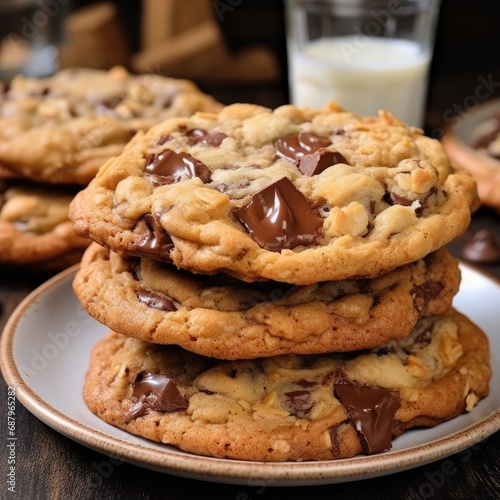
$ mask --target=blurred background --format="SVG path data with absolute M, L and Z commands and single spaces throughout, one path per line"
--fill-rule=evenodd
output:
M 288 92 L 283 0 L 59 0 L 0 0 L 0 28 L 3 41 L 0 50 L 0 68 L 8 64 L 9 54 L 6 36 L 16 30 L 25 37 L 42 31 L 49 22 L 55 26 L 49 36 L 57 38 L 57 67 L 83 66 L 106 69 L 117 64 L 122 64 L 134 72 L 151 72 L 192 79 L 203 89 L 225 103 L 243 100 L 272 107 L 288 102 Z M 439 137 L 455 115 L 473 109 L 479 102 L 497 97 L 500 89 L 500 58 L 497 51 L 500 46 L 500 2 L 496 0 L 443 0 L 442 4 L 430 77 L 425 128 L 429 135 Z M 29 4 L 32 10 L 7 16 L 6 12 Z M 50 71 L 50 64 L 44 62 L 42 67 Z

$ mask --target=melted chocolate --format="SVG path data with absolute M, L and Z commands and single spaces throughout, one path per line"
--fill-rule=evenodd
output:
M 336 396 L 346 408 L 349 418 L 355 427 L 357 431 L 365 453 L 370 454 L 378 453 L 389 450 L 392 445 L 392 433 L 394 416 L 400 405 L 399 392 L 365 386 L 355 385 L 346 381 L 338 381 L 334 387 Z
M 152 410 L 162 412 L 173 412 L 187 409 L 189 403 L 180 392 L 174 380 L 165 375 L 146 372 L 141 372 L 135 380 L 133 392 L 133 397 L 138 402 L 131 407 L 125 418 L 127 422 L 145 414 Z
M 174 246 L 169 234 L 164 230 L 159 221 L 159 216 L 157 217 L 153 216 L 153 214 L 145 214 L 143 219 L 150 230 L 137 245 L 136 249 L 140 254 L 158 256 L 170 260 L 170 253 Z
M 314 153 L 302 156 L 299 161 L 299 170 L 305 175 L 310 177 L 319 174 L 331 166 L 340 163 L 348 164 L 343 155 L 336 151 L 332 151 L 324 149 L 320 149 Z
M 500 261 L 500 245 L 493 234 L 490 230 L 484 229 L 477 232 L 469 243 L 464 247 L 463 252 L 464 257 L 469 260 L 472 261 L 484 263 L 492 263 Z
M 311 133 L 299 133 L 299 134 L 283 137 L 276 140 L 275 145 L 278 155 L 282 158 L 296 162 L 303 156 L 315 152 L 320 149 L 331 145 L 331 141 L 327 138 L 318 136 Z
M 311 244 L 322 228 L 323 220 L 320 216 L 309 204 L 307 200 L 288 178 L 283 178 L 254 195 L 250 203 L 246 206 L 235 210 L 236 214 L 251 235 L 260 246 L 271 251 L 280 251 L 285 248 L 293 249 L 297 246 Z
M 189 131 L 188 130 L 187 134 L 190 144 L 193 145 L 200 142 L 214 146 L 219 146 L 222 142 L 227 136 L 224 132 L 208 132 L 204 130 L 200 129 L 193 129 Z
M 166 149 L 159 153 L 146 156 L 146 172 L 155 176 L 156 180 L 161 184 L 171 184 L 177 182 L 183 177 L 193 178 L 198 177 L 205 183 L 209 182 L 211 177 L 211 172 L 205 164 L 185 152 L 181 152 L 177 153 L 170 149 Z
M 139 300 L 147 305 L 152 308 L 157 309 L 168 312 L 174 311 L 178 310 L 172 298 L 170 298 L 158 292 L 154 292 L 149 290 L 141 290 L 135 293 Z

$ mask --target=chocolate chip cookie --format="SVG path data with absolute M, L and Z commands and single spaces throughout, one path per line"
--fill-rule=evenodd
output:
M 180 268 L 199 273 L 226 273 L 244 281 L 272 280 L 300 285 L 359 277 L 374 277 L 419 259 L 441 247 L 463 232 L 468 225 L 476 186 L 471 174 L 452 170 L 440 143 L 405 125 L 385 111 L 375 118 L 360 118 L 331 104 L 323 109 L 298 108 L 288 104 L 273 110 L 250 104 L 233 104 L 216 113 L 200 113 L 190 117 L 169 119 L 134 137 L 121 155 L 106 162 L 86 189 L 80 192 L 71 205 L 70 216 L 77 233 L 117 252 L 171 262 Z
M 31 267 L 41 270 L 60 270 L 78 262 L 91 241 L 75 234 L 71 223 L 68 218 L 68 207 L 75 193 L 70 190 L 51 186 L 44 186 L 30 182 L 0 180 L 0 265 L 13 265 L 25 267 Z
M 443 316 L 422 319 L 409 337 L 370 351 L 310 356 L 288 355 L 251 360 L 221 361 L 197 355 L 176 346 L 163 346 L 152 344 L 111 332 L 94 347 L 84 385 L 84 398 L 91 411 L 110 424 L 140 436 L 177 447 L 191 453 L 223 458 L 266 461 L 307 460 L 333 460 L 357 455 L 381 453 L 391 448 L 393 438 L 412 427 L 430 427 L 469 411 L 488 394 L 491 375 L 488 340 L 484 333 L 468 319 L 454 309 Z
M 374 279 L 323 282 L 301 287 L 273 281 L 248 283 L 223 275 L 196 275 L 152 259 L 123 257 L 93 243 L 85 253 L 72 285 L 82 306 L 94 317 L 114 331 L 149 342 L 163 344 L 177 344 L 198 354 L 224 359 L 245 359 L 283 354 L 305 354 L 373 348 L 393 339 L 403 338 L 409 334 L 420 317 L 441 314 L 449 310 L 460 283 L 460 273 L 457 260 L 443 248 L 420 260 Z
M 45 182 L 86 184 L 93 177 L 100 166 L 113 155 L 119 154 L 132 135 L 139 130 L 144 130 L 167 117 L 188 115 L 200 110 L 212 111 L 220 109 L 221 105 L 211 97 L 202 93 L 192 81 L 169 78 L 156 74 L 133 75 L 120 66 L 107 71 L 81 68 L 65 69 L 48 78 L 28 78 L 20 75 L 15 77 L 3 93 L 0 106 L 0 164 L 30 179 Z
M 451 161 L 458 167 L 470 172 L 474 177 L 477 183 L 478 195 L 481 204 L 500 212 L 500 113 L 488 112 L 488 106 L 485 102 L 484 109 L 477 110 L 477 117 L 473 115 L 469 118 L 469 122 L 458 120 L 454 125 L 450 126 L 442 138 L 443 145 Z

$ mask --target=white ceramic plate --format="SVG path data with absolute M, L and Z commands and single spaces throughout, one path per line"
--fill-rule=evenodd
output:
M 333 461 L 290 463 L 268 463 L 218 459 L 192 455 L 167 446 L 136 437 L 107 424 L 90 412 L 82 399 L 81 390 L 91 348 L 107 329 L 86 314 L 72 291 L 71 283 L 76 269 L 73 267 L 56 276 L 32 292 L 18 307 L 9 319 L 1 339 L 0 361 L 7 384 L 16 387 L 18 401 L 42 421 L 69 438 L 112 457 L 158 471 L 201 480 L 237 484 L 263 484 L 279 486 L 315 485 L 362 479 L 393 473 L 419 466 L 456 453 L 484 439 L 500 429 L 500 391 L 494 391 L 471 412 L 431 429 L 410 430 L 394 440 L 392 450 L 383 454 Z M 500 336 L 497 332 L 500 298 L 500 283 L 462 263 L 463 281 L 454 305 L 487 332 L 490 338 L 493 368 L 500 366 Z M 500 387 L 500 371 L 495 370 L 491 387 Z

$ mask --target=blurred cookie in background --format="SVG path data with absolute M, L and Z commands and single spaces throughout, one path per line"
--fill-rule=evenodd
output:
M 20 75 L 16 76 L 4 90 L 0 107 L 0 166 L 31 180 L 57 184 L 87 184 L 95 175 L 99 167 L 111 157 L 120 154 L 125 145 L 137 131 L 144 131 L 163 119 L 175 116 L 189 116 L 197 111 L 217 111 L 222 107 L 214 98 L 201 92 L 195 84 L 188 80 L 174 79 L 155 74 L 132 75 L 122 66 L 116 66 L 107 71 L 83 68 L 70 68 L 62 70 L 48 78 L 30 78 Z
M 457 167 L 469 171 L 476 179 L 478 186 L 478 195 L 481 203 L 500 212 L 500 99 L 485 101 L 473 109 L 456 116 L 441 140 L 451 162 Z
M 33 271 L 58 271 L 78 262 L 90 241 L 75 234 L 68 218 L 68 206 L 74 195 L 74 189 L 45 186 L 20 180 L 0 180 L 0 265 Z

